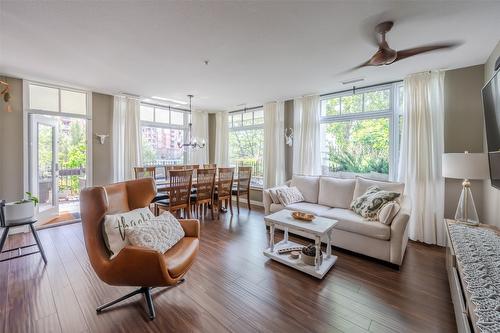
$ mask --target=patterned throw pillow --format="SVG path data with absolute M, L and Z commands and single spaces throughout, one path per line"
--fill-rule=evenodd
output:
M 142 225 L 131 228 L 127 228 L 125 231 L 129 240 L 132 245 L 152 249 L 160 253 L 164 253 L 182 239 L 185 235 L 184 231 L 178 220 L 169 212 L 166 212 L 161 215 L 150 220 Z
M 286 206 L 293 203 L 300 202 L 304 201 L 304 198 L 302 194 L 298 189 L 297 187 L 290 187 L 286 188 L 280 189 L 277 192 L 278 198 L 279 196 L 280 203 Z
M 107 215 L 105 217 L 103 229 L 103 234 L 105 242 L 111 254 L 111 260 L 115 257 L 121 249 L 130 244 L 126 236 L 125 231 L 128 228 L 143 224 L 153 218 L 155 217 L 148 207 L 133 210 L 126 213 Z
M 273 203 L 278 204 L 280 204 L 279 196 L 278 195 L 278 191 L 282 189 L 286 189 L 289 187 L 285 185 L 281 185 L 283 186 L 279 186 L 272 188 L 269 189 L 269 194 Z
M 377 216 L 378 212 L 383 205 L 388 202 L 392 201 L 400 196 L 400 193 L 381 190 L 381 189 L 375 186 L 370 186 L 365 193 L 351 202 L 351 208 L 354 212 L 371 221 L 377 220 Z

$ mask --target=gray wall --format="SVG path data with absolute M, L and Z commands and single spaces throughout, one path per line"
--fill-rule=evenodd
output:
M 0 76 L 0 80 L 7 82 L 10 86 L 11 103 L 12 111 L 11 113 L 4 112 L 4 108 L 5 104 L 2 97 L 0 101 L 0 199 L 11 201 L 17 200 L 23 197 L 23 84 L 21 79 L 18 79 Z
M 483 85 L 484 77 L 484 65 L 478 65 L 469 67 L 446 71 L 444 85 L 444 153 L 460 153 L 466 150 L 472 153 L 483 152 L 483 139 L 484 125 L 481 96 L 481 89 Z M 461 191 L 461 180 L 453 179 L 445 179 L 445 217 L 453 219 Z M 472 189 L 478 213 L 480 220 L 484 216 L 482 204 L 483 200 L 483 181 L 472 181 L 471 188 Z
M 209 123 L 208 125 L 209 137 L 208 141 L 209 157 L 209 163 L 215 163 L 215 159 L 216 129 L 216 118 L 215 114 L 212 113 L 208 115 L 208 119 Z
M 490 183 L 490 179 L 483 182 L 484 192 L 484 199 L 483 203 L 484 217 L 483 222 L 494 225 L 500 227 L 500 190 L 493 188 Z M 485 64 L 484 70 L 484 84 L 493 76 L 494 72 L 494 65 L 497 58 L 500 57 L 500 41 L 494 49 Z M 487 152 L 487 147 L 485 142 L 484 147 L 484 151 Z
M 294 104 L 293 100 L 285 101 L 284 110 L 284 124 L 285 128 L 294 128 Z M 293 146 L 285 145 L 285 180 L 291 179 L 293 174 Z
M 93 174 L 93 185 L 105 185 L 113 182 L 112 148 L 112 130 L 113 102 L 113 96 L 96 93 L 92 93 L 92 110 L 93 114 L 92 119 L 92 128 L 93 152 L 92 156 Z M 105 143 L 101 145 L 95 135 L 96 134 L 106 134 L 110 136 L 105 139 Z

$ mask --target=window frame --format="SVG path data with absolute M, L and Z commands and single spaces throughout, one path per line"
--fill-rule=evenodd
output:
M 189 112 L 180 109 L 174 108 L 167 106 L 149 103 L 140 101 L 140 107 L 144 105 L 145 106 L 153 108 L 153 121 L 147 121 L 140 119 L 141 135 L 141 146 L 143 141 L 142 133 L 143 127 L 149 127 L 165 129 L 183 130 L 183 140 L 185 141 L 189 140 L 188 126 L 189 122 Z M 161 109 L 169 111 L 169 123 L 160 122 L 156 122 L 156 109 Z M 171 124 L 171 111 L 178 112 L 183 114 L 184 123 L 183 125 Z M 183 149 L 183 160 L 182 164 L 187 164 L 189 159 L 189 152 L 185 149 Z
M 24 85 L 26 93 L 24 97 L 26 105 L 25 108 L 28 112 L 33 113 L 49 115 L 57 115 L 63 117 L 67 117 L 84 118 L 89 120 L 91 119 L 92 101 L 92 96 L 91 92 L 86 90 L 51 84 L 44 83 L 33 81 L 25 81 L 25 85 Z M 31 97 L 30 90 L 32 85 L 37 86 L 54 89 L 58 90 L 58 110 L 56 111 L 47 110 L 35 108 L 31 108 Z M 86 100 L 86 110 L 85 114 L 76 113 L 62 112 L 61 103 L 61 90 L 85 94 Z
M 262 129 L 264 131 L 264 114 L 262 117 L 262 123 L 255 124 L 255 112 L 263 112 L 263 107 L 260 108 L 257 108 L 249 110 L 245 110 L 233 112 L 230 112 L 228 116 L 228 132 L 234 132 L 250 130 L 258 130 Z M 243 125 L 243 113 L 252 113 L 252 125 Z M 241 126 L 233 127 L 233 116 L 238 114 L 241 115 Z M 262 190 L 264 185 L 256 185 L 251 183 L 250 186 L 251 189 Z M 256 176 L 255 175 L 254 171 L 252 171 L 252 177 Z M 264 141 L 264 132 L 263 136 L 262 140 Z M 265 167 L 263 164 L 263 170 Z M 228 157 L 229 161 L 230 163 L 230 159 Z M 265 142 L 262 143 L 265 145 Z
M 388 180 L 395 180 L 397 176 L 397 172 L 399 156 L 399 126 L 398 117 L 402 114 L 402 110 L 399 110 L 399 98 L 398 89 L 404 83 L 400 82 L 376 85 L 365 88 L 357 88 L 353 91 L 346 91 L 324 95 L 320 96 L 320 114 L 322 107 L 323 102 L 335 98 L 340 98 L 339 110 L 342 112 L 342 107 L 341 98 L 345 96 L 362 95 L 362 111 L 358 112 L 335 115 L 320 115 L 320 125 L 332 123 L 385 118 L 389 120 L 389 169 Z M 389 109 L 374 111 L 365 111 L 365 94 L 370 92 L 388 90 L 390 91 L 389 101 Z

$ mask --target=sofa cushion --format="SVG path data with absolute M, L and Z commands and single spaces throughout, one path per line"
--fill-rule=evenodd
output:
M 271 203 L 270 206 L 269 210 L 271 214 L 272 213 L 277 212 L 285 208 L 285 206 L 281 204 Z
M 268 189 L 270 197 L 273 203 L 277 204 L 281 203 L 280 202 L 277 191 L 281 189 L 285 189 L 289 187 L 285 185 L 281 185 L 283 186 L 279 186 L 271 188 Z
M 405 183 L 374 180 L 361 177 L 356 177 L 356 183 L 352 199 L 356 199 L 362 195 L 367 191 L 370 186 L 376 186 L 382 190 L 396 192 L 402 195 L 404 191 Z
M 284 208 L 291 210 L 304 212 L 319 216 L 323 213 L 327 212 L 331 207 L 305 202 L 298 202 L 300 203 L 296 203 L 288 205 Z
M 395 201 L 392 201 L 385 204 L 379 209 L 377 217 L 378 217 L 378 221 L 379 221 L 384 224 L 389 225 L 393 222 L 392 221 L 397 214 L 400 210 L 400 208 L 401 208 L 399 203 Z
M 296 186 L 302 194 L 306 202 L 313 203 L 318 203 L 319 183 L 319 176 L 304 176 L 294 175 L 291 182 L 290 186 Z
M 319 186 L 319 190 L 318 203 L 324 205 L 337 208 L 349 208 L 350 204 L 352 200 L 356 181 L 355 179 L 345 179 L 333 177 L 320 177 Z
M 384 240 L 390 240 L 390 226 L 381 223 L 377 221 L 368 221 L 350 210 L 338 208 L 333 208 L 319 215 L 320 216 L 337 220 L 338 222 L 333 228 L 374 238 Z
M 378 213 L 381 207 L 386 203 L 394 200 L 400 196 L 400 193 L 387 191 L 382 190 L 375 186 L 371 186 L 364 194 L 357 198 L 352 201 L 351 205 L 351 209 L 358 214 L 365 218 L 369 220 L 377 220 Z
M 295 203 L 304 201 L 304 198 L 302 194 L 297 187 L 293 186 L 289 187 L 277 190 L 277 193 L 280 203 L 284 205 L 284 206 Z

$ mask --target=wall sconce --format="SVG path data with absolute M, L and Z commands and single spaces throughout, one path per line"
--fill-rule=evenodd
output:
M 109 138 L 109 135 L 103 134 L 96 134 L 98 133 L 95 134 L 100 144 L 103 145 L 105 142 L 105 140 L 108 136 Z
M 11 96 L 9 92 L 9 88 L 10 88 L 9 84 L 3 81 L 0 81 L 0 85 L 4 86 L 5 88 L 0 91 L 0 95 L 1 95 L 3 100 L 5 103 L 4 111 L 7 112 L 12 112 L 12 108 L 10 102 L 9 103 L 10 99 Z
M 293 128 L 285 128 L 285 143 L 290 147 L 292 147 L 293 143 Z

